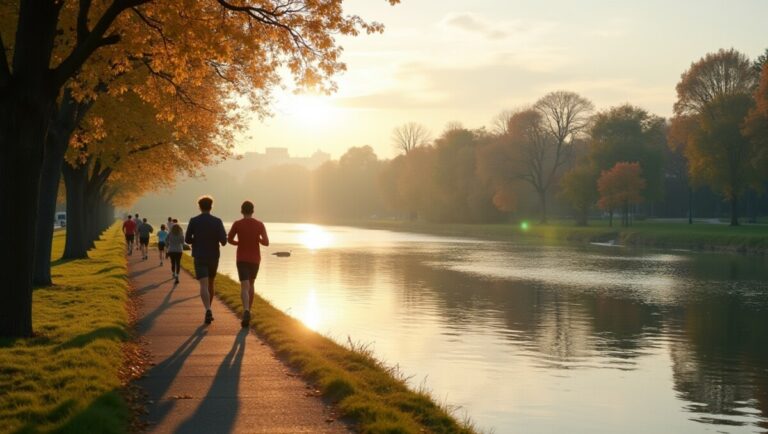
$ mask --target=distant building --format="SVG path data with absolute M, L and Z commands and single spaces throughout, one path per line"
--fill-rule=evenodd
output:
M 239 156 L 239 158 L 232 158 L 224 161 L 217 167 L 234 174 L 244 175 L 253 170 L 258 169 L 265 169 L 276 166 L 287 165 L 297 165 L 305 167 L 310 170 L 318 167 L 331 159 L 330 154 L 318 150 L 308 157 L 291 157 L 287 148 L 279 147 L 266 147 L 264 153 L 254 152 L 247 152 Z

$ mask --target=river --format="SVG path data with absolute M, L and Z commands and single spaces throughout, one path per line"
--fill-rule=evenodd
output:
M 413 387 L 427 386 L 437 400 L 458 407 L 458 416 L 468 415 L 480 429 L 503 433 L 629 433 L 768 432 L 768 266 L 764 257 L 634 249 L 606 246 L 561 246 L 479 240 L 318 225 L 267 223 L 272 246 L 263 250 L 264 260 L 256 285 L 258 293 L 309 327 L 344 344 L 348 341 L 370 345 L 377 357 L 407 374 Z M 220 271 L 236 279 L 233 247 L 223 249 Z M 269 252 L 291 250 L 291 258 L 277 258 Z

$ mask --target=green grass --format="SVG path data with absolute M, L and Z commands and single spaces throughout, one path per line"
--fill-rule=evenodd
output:
M 366 347 L 352 343 L 345 347 L 309 329 L 300 322 L 279 310 L 256 294 L 253 309 L 252 327 L 289 365 L 297 369 L 305 379 L 316 385 L 323 396 L 333 401 L 341 415 L 353 422 L 361 433 L 473 433 L 474 429 L 468 421 L 459 422 L 450 413 L 446 406 L 437 404 L 425 390 L 413 391 L 407 387 L 405 377 L 396 369 L 387 367 L 375 358 Z M 217 295 L 232 309 L 242 315 L 239 283 L 219 273 L 216 282 Z M 185 254 L 182 263 L 187 270 L 192 271 L 192 259 Z
M 118 372 L 123 363 L 122 343 L 128 338 L 129 323 L 126 310 L 127 292 L 127 274 L 123 242 L 116 225 L 107 230 L 90 254 L 90 259 L 59 262 L 51 268 L 55 286 L 35 289 L 33 293 L 33 323 L 36 336 L 28 339 L 0 340 L 0 431 L 11 433 L 59 432 L 64 433 L 121 433 L 127 430 L 130 413 L 120 394 L 121 383 Z M 52 258 L 60 257 L 63 248 L 65 231 L 55 231 Z
M 727 225 L 700 223 L 689 225 L 683 222 L 666 222 L 640 221 L 627 228 L 623 228 L 617 225 L 610 227 L 604 221 L 592 222 L 586 227 L 575 226 L 572 222 L 558 221 L 547 224 L 538 224 L 529 220 L 527 230 L 522 229 L 520 224 L 436 224 L 420 222 L 388 221 L 353 222 L 353 225 L 369 228 L 434 234 L 438 235 L 471 237 L 498 240 L 512 240 L 541 239 L 551 242 L 602 242 L 613 240 L 620 244 L 669 248 L 728 251 L 763 254 L 768 253 L 768 225 L 745 225 L 737 227 L 731 227 Z

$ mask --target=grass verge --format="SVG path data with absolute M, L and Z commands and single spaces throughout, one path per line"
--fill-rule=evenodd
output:
M 129 324 L 126 309 L 128 283 L 123 241 L 117 224 L 107 230 L 89 253 L 90 259 L 57 262 L 51 270 L 56 285 L 33 290 L 33 322 L 36 332 L 35 337 L 27 339 L 0 340 L 0 431 L 11 433 L 34 433 L 49 432 L 72 433 L 121 433 L 127 431 L 131 413 L 121 395 L 120 370 L 123 364 L 123 341 L 129 337 Z M 64 231 L 55 231 L 53 243 L 53 258 L 60 256 L 64 245 Z
M 374 357 L 367 347 L 350 343 L 349 347 L 344 347 L 304 326 L 300 321 L 289 316 L 273 306 L 257 294 L 254 301 L 252 325 L 258 335 L 267 342 L 288 365 L 298 370 L 305 379 L 316 385 L 322 396 L 334 402 L 341 416 L 351 421 L 361 433 L 475 433 L 470 423 L 457 421 L 445 406 L 438 405 L 426 391 L 413 391 L 407 387 L 405 378 L 397 369 L 388 367 Z M 224 303 L 241 316 L 242 312 L 239 283 L 219 273 L 216 280 L 217 293 Z M 185 254 L 181 266 L 193 273 L 192 258 Z
M 548 242 L 576 242 L 581 243 L 614 241 L 619 244 L 665 248 L 722 251 L 761 254 L 768 254 L 768 225 L 747 225 L 732 227 L 727 225 L 702 223 L 694 224 L 646 221 L 636 222 L 629 228 L 610 227 L 604 222 L 593 222 L 588 226 L 576 226 L 570 222 L 556 222 L 545 224 L 529 223 L 525 230 L 518 224 L 435 224 L 420 222 L 390 221 L 365 221 L 349 223 L 350 225 L 374 229 L 424 233 L 447 236 L 458 236 L 497 240 L 544 240 Z

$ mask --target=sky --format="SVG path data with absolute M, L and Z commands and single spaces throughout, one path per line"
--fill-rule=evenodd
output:
M 732 47 L 754 59 L 768 48 L 768 0 L 648 0 L 642 1 L 610 0 L 405 0 L 393 7 L 385 0 L 349 0 L 344 3 L 347 11 L 386 25 L 384 34 L 338 38 L 348 70 L 335 78 L 339 90 L 333 95 L 294 95 L 288 87 L 276 93 L 270 119 L 252 119 L 246 132 L 238 140 L 235 152 L 263 152 L 266 147 L 286 147 L 292 156 L 307 156 L 320 149 L 338 159 L 349 147 L 370 145 L 381 159 L 396 156 L 391 134 L 395 127 L 413 121 L 425 125 L 435 138 L 449 122 L 457 121 L 469 128 L 490 127 L 493 117 L 503 110 L 527 106 L 552 90 L 572 90 L 593 101 L 598 110 L 630 102 L 660 116 L 671 116 L 677 81 L 690 64 L 709 52 Z

